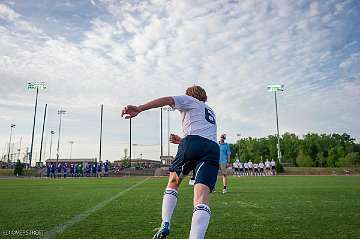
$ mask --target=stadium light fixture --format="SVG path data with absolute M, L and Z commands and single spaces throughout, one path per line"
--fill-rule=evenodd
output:
M 36 121 L 36 114 L 37 108 L 38 94 L 39 90 L 43 90 L 47 88 L 45 82 L 28 82 L 27 86 L 29 90 L 36 90 L 36 96 L 34 113 L 33 122 L 32 135 L 30 152 L 29 157 L 29 166 L 31 169 L 31 165 L 33 153 L 34 133 Z
M 282 84 L 271 84 L 273 85 L 268 85 L 268 87 L 267 87 L 269 92 L 274 92 L 275 104 L 276 121 L 277 131 L 277 154 L 279 162 L 281 163 L 281 159 L 282 157 L 280 147 L 280 141 L 279 126 L 278 115 L 277 98 L 277 92 L 280 91 L 284 91 L 284 85 Z

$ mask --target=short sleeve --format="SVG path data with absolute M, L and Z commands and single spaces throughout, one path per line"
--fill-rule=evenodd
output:
M 175 105 L 173 108 L 181 111 L 187 111 L 197 107 L 196 99 L 190 96 L 184 95 L 180 95 L 182 96 L 173 96 L 172 98 L 174 99 Z

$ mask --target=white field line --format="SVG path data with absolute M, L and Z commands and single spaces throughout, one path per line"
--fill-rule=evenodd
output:
M 130 191 L 138 186 L 142 184 L 149 179 L 149 177 L 145 179 L 120 192 L 109 198 L 99 203 L 93 207 L 75 216 L 62 224 L 56 226 L 39 237 L 40 238 L 44 239 L 48 239 L 53 237 L 60 233 L 61 233 L 68 228 L 81 221 L 93 213 L 102 208 L 114 200 L 118 198 L 124 194 Z

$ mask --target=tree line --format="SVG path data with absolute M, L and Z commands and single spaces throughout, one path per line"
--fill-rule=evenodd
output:
M 282 164 L 285 166 L 312 167 L 360 167 L 360 144 L 355 142 L 355 139 L 348 134 L 345 133 L 341 134 L 325 134 L 309 133 L 300 137 L 293 133 L 287 133 L 282 134 L 280 141 L 280 147 L 282 154 Z M 277 137 L 274 135 L 270 135 L 262 138 L 254 138 L 250 137 L 241 139 L 235 143 L 230 145 L 232 162 L 237 158 L 240 152 L 240 162 L 250 161 L 255 162 L 265 161 L 267 159 L 277 159 Z

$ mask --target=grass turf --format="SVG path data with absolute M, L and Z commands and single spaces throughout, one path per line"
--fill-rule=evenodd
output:
M 311 177 L 298 176 L 300 177 L 283 176 L 279 177 L 229 177 L 229 194 L 221 194 L 221 178 L 219 178 L 215 192 L 210 197 L 210 204 L 212 215 L 206 238 L 352 238 L 360 238 L 360 177 L 333 176 Z M 80 214 L 143 180 L 143 177 L 126 177 L 122 178 L 109 178 L 97 179 L 93 178 L 67 179 L 0 179 L 0 238 L 31 238 L 34 236 L 21 236 L 7 235 L 8 231 L 25 230 L 39 230 L 45 232 L 70 220 Z M 126 192 L 52 238 L 152 238 L 154 228 L 158 227 L 160 223 L 162 195 L 167 178 L 150 178 L 142 184 Z M 181 187 L 177 207 L 174 213 L 170 238 L 187 238 L 191 222 L 192 208 L 192 188 L 185 181 Z

